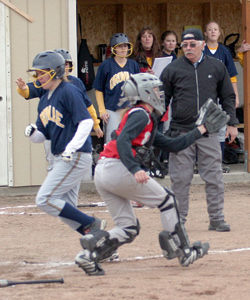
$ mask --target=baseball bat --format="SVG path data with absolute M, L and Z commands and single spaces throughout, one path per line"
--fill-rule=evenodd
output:
M 4 280 L 0 280 L 0 288 L 14 285 L 23 284 L 37 284 L 54 283 L 64 283 L 64 279 L 62 277 L 61 279 L 49 280 L 37 280 L 21 281 L 11 281 L 3 279 Z
M 96 207 L 99 205 L 97 204 L 78 204 L 77 207 Z
M 103 202 L 99 202 L 97 203 L 91 203 L 83 204 L 85 203 L 81 204 L 78 204 L 77 207 L 103 207 L 107 205 Z

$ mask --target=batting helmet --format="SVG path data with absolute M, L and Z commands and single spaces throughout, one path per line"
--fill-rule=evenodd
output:
M 119 105 L 120 106 L 128 101 L 129 101 L 131 105 L 135 105 L 138 101 L 142 101 L 151 105 L 155 110 L 157 114 L 162 115 L 165 111 L 165 104 L 164 93 L 162 89 L 162 83 L 159 78 L 154 75 L 147 73 L 139 73 L 137 74 L 131 74 L 129 80 L 125 81 L 122 87 L 122 92 L 121 99 Z
M 66 63 L 70 64 L 68 65 L 70 66 L 65 68 L 68 69 L 69 72 L 72 72 L 73 68 L 73 63 L 71 55 L 68 50 L 62 49 L 55 49 L 54 51 L 57 53 L 61 54 L 64 58 Z
M 66 62 L 72 62 L 72 58 L 68 50 L 62 49 L 55 49 L 54 52 L 61 54 L 64 58 Z
M 43 71 L 43 75 L 48 74 L 50 75 L 50 79 L 45 83 L 42 85 L 37 86 L 37 87 L 41 87 L 48 83 L 50 80 L 55 79 L 59 79 L 63 78 L 65 71 L 65 60 L 62 55 L 53 51 L 45 51 L 36 55 L 34 59 L 32 64 L 32 68 L 29 69 L 28 72 L 35 71 Z M 40 78 L 36 78 L 37 81 Z M 34 81 L 35 87 L 36 85 Z
M 126 34 L 122 33 L 117 33 L 113 35 L 110 40 L 111 52 L 115 55 L 117 55 L 116 48 L 118 46 L 122 44 L 127 44 L 128 46 L 128 51 L 125 57 L 127 57 L 131 55 L 133 51 L 133 47 L 132 43 L 130 43 L 128 38 Z

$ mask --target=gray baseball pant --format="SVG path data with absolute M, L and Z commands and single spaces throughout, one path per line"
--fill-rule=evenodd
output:
M 161 185 L 151 178 L 145 183 L 141 184 L 136 182 L 133 174 L 131 174 L 119 159 L 104 158 L 99 160 L 95 170 L 95 174 L 94 179 L 97 190 L 101 197 L 106 203 L 115 224 L 113 229 L 109 230 L 110 238 L 117 238 L 120 242 L 124 242 L 127 236 L 123 229 L 130 226 L 136 226 L 137 222 L 136 215 L 130 201 L 135 201 L 152 208 L 156 208 L 165 200 L 168 193 Z M 176 224 L 179 220 L 177 214 L 176 208 L 174 205 L 172 208 L 161 212 L 161 220 L 164 229 L 173 233 Z M 170 198 L 169 202 L 174 202 L 173 198 Z
M 207 209 L 210 221 L 224 220 L 224 215 L 223 211 L 224 207 L 224 187 L 221 156 L 221 149 L 217 133 L 213 134 L 209 134 L 209 137 L 202 137 L 196 141 L 189 147 L 177 153 L 170 153 L 169 162 L 169 172 L 172 185 L 172 189 L 176 197 L 178 205 L 181 220 L 185 222 L 188 214 L 189 206 L 189 192 L 191 183 L 193 176 L 194 165 L 196 161 L 196 154 L 198 161 L 198 169 L 200 177 L 205 181 L 206 198 L 207 204 Z
M 109 110 L 105 110 L 109 113 L 109 119 L 107 124 L 105 124 L 105 143 L 108 143 L 111 139 L 111 133 L 118 128 L 119 124 L 121 120 L 121 110 L 113 111 Z
M 88 174 L 91 179 L 92 161 L 92 157 L 91 153 L 77 152 L 73 154 L 73 160 L 69 162 L 64 162 L 61 156 L 54 156 L 53 168 L 48 174 L 38 192 L 36 199 L 36 203 L 39 208 L 49 214 L 53 216 L 58 216 L 60 213 L 66 202 L 76 207 L 78 202 L 78 194 L 81 182 L 84 177 Z M 70 226 L 74 230 L 80 227 L 80 224 L 72 220 L 60 217 L 62 221 Z

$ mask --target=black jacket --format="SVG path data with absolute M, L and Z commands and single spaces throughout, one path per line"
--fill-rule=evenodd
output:
M 219 98 L 223 109 L 230 115 L 230 119 L 227 125 L 233 125 L 238 124 L 235 107 L 235 95 L 229 75 L 224 64 L 218 60 L 212 57 L 204 55 L 201 61 L 196 67 L 184 56 L 174 61 L 165 68 L 162 73 L 161 78 L 163 82 L 166 102 L 166 106 L 168 106 L 172 97 L 172 117 L 170 129 L 189 130 L 195 127 L 195 123 L 200 107 L 205 103 L 208 98 L 212 98 L 217 104 L 217 99 Z

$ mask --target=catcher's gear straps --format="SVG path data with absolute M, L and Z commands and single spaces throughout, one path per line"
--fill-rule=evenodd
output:
M 168 259 L 173 259 L 181 255 L 180 249 L 179 248 L 174 240 L 174 239 L 170 232 L 166 231 L 162 231 L 159 235 L 159 240 L 160 246 L 163 251 L 163 255 Z
M 183 252 L 187 256 L 190 252 L 190 244 L 188 236 L 185 229 L 184 225 L 179 222 L 178 222 L 175 227 L 175 232 L 173 233 L 167 232 L 169 231 L 164 231 L 160 232 L 159 237 L 159 242 L 162 249 L 165 253 L 164 256 L 168 259 L 172 259 L 178 257 L 183 256 Z
M 137 220 L 137 224 L 135 225 L 130 226 L 123 228 L 123 229 L 128 237 L 124 242 L 120 242 L 119 244 L 121 245 L 125 243 L 130 243 L 134 240 L 137 235 L 139 235 L 140 229 L 140 224 L 138 218 Z
M 174 207 L 175 207 L 175 206 L 174 202 L 169 204 L 168 201 L 171 198 L 169 197 L 173 195 L 170 194 L 167 194 L 166 198 L 158 205 L 159 210 L 162 212 L 166 210 L 168 210 Z
M 109 232 L 102 230 L 95 232 L 94 234 L 86 235 L 80 239 L 80 243 L 84 249 L 88 249 L 91 253 L 92 259 L 97 262 L 109 257 L 114 253 L 117 248 L 126 243 L 131 243 L 139 233 L 140 231 L 140 226 L 138 218 L 137 220 L 137 224 L 134 226 L 129 226 L 123 229 L 127 236 L 127 237 L 124 242 L 119 242 L 117 238 L 110 238 L 110 236 Z
M 110 240 L 110 236 L 108 232 L 103 230 L 98 230 L 100 231 L 96 231 L 94 235 L 92 234 L 86 235 L 80 239 L 81 247 L 82 245 L 83 249 L 88 249 L 91 253 L 90 255 L 92 259 L 96 262 L 100 261 L 111 256 L 115 251 L 118 248 L 119 244 L 118 239 L 114 238 Z
M 143 106 L 139 105 L 133 108 L 139 108 L 143 110 L 148 117 L 149 119 L 149 114 L 151 115 L 153 123 L 153 128 L 149 139 L 147 143 L 143 144 L 148 148 L 150 148 L 150 147 L 153 143 L 158 127 L 157 124 L 158 126 L 157 118 L 156 114 L 152 113 L 150 114 L 148 110 Z M 117 134 L 117 130 L 114 130 L 111 134 L 111 135 L 112 140 L 117 140 L 119 134 Z M 134 149 L 139 148 L 137 147 L 133 147 Z
M 165 199 L 158 207 L 159 208 L 161 212 L 165 210 L 171 209 L 171 208 L 175 207 L 176 212 L 178 220 L 178 221 L 175 225 L 175 230 L 171 234 L 174 236 L 177 243 L 177 246 L 180 246 L 182 249 L 187 247 L 189 248 L 190 247 L 190 243 L 183 223 L 181 223 L 180 218 L 178 207 L 175 196 L 171 191 L 166 188 L 165 189 L 167 193 L 168 193 Z M 170 196 L 172 200 L 169 204 L 168 201 L 170 199 Z M 175 237 L 177 236 L 178 238 Z
M 159 210 L 162 212 L 166 210 L 168 210 L 174 207 L 175 207 L 176 213 L 178 218 L 178 222 L 180 222 L 180 219 L 179 212 L 176 200 L 174 193 L 169 190 L 165 187 L 163 188 L 166 190 L 167 194 L 166 198 L 158 205 Z M 169 203 L 170 197 L 173 201 L 174 202 Z
M 151 113 L 151 115 L 153 123 L 153 127 L 150 138 L 149 139 L 147 143 L 146 142 L 144 146 L 147 146 L 145 147 L 150 148 L 152 145 L 155 138 L 156 133 L 158 129 L 158 127 L 157 116 L 153 113 Z
M 175 225 L 174 230 L 173 232 L 163 231 L 159 234 L 159 239 L 160 245 L 163 251 L 165 251 L 165 255 L 168 259 L 172 259 L 179 256 L 183 255 L 183 251 L 185 254 L 185 250 L 189 251 L 190 247 L 190 243 L 185 229 L 184 224 L 181 223 L 177 204 L 175 197 L 175 196 L 171 191 L 166 188 L 165 189 L 168 194 L 162 203 L 158 206 L 161 212 L 171 209 L 175 207 L 176 212 L 178 221 Z M 172 201 L 169 203 L 170 198 Z
M 136 157 L 142 166 L 143 166 L 147 169 L 149 169 L 152 173 L 152 174 L 156 175 L 156 170 L 160 170 L 162 174 L 158 177 L 165 177 L 162 175 L 165 170 L 165 169 L 161 163 L 155 155 L 152 145 L 154 141 L 158 128 L 158 123 L 156 114 L 152 113 L 151 115 L 153 123 L 153 128 L 149 139 L 148 142 L 143 145 L 144 146 L 133 147 L 136 151 L 138 155 L 136 155 Z M 144 157 L 143 153 L 145 154 L 150 153 L 150 155 L 146 157 Z M 150 161 L 147 161 L 147 158 L 150 158 Z

